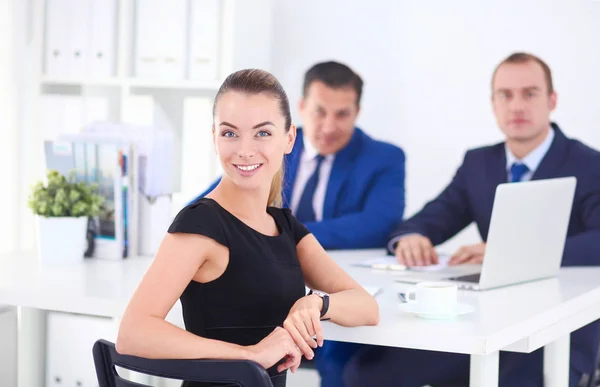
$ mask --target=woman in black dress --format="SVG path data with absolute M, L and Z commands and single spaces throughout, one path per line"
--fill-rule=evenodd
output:
M 292 152 L 297 130 L 292 124 L 288 99 L 280 83 L 268 72 L 253 69 L 237 71 L 227 78 L 216 95 L 213 110 L 213 139 L 224 173 L 219 185 L 208 195 L 188 205 L 176 216 L 151 265 L 138 287 L 123 316 L 117 340 L 117 351 L 148 358 L 250 359 L 267 368 L 275 387 L 285 386 L 286 369 L 296 370 L 302 357 L 313 359 L 314 349 L 323 344 L 321 318 L 345 326 L 372 325 L 379 323 L 378 306 L 375 300 L 331 259 L 310 232 L 286 209 L 279 208 L 283 171 L 283 156 Z M 186 331 L 165 321 L 165 317 L 179 297 L 181 301 Z M 315 291 L 305 296 L 305 285 Z

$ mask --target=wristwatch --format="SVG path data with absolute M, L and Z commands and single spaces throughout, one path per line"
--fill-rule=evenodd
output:
M 329 308 L 329 294 L 325 292 L 317 290 L 309 290 L 309 295 L 313 294 L 318 296 L 322 298 L 323 302 L 323 305 L 321 310 L 320 317 L 323 317 L 327 312 Z

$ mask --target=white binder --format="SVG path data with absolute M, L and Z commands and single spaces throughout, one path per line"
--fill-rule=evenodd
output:
M 67 59 L 68 63 L 69 78 L 74 78 L 79 79 L 85 76 L 87 72 L 89 60 L 90 22 L 91 18 L 90 9 L 90 4 L 91 0 L 68 0 L 68 8 L 62 11 L 68 15 L 68 21 L 69 28 L 67 36 L 69 42 Z
M 159 36 L 158 40 L 160 49 L 161 69 L 161 78 L 173 80 L 182 80 L 185 76 L 185 58 L 186 50 L 187 0 L 170 0 L 168 1 L 161 1 L 159 11 L 161 16 L 154 20 L 154 28 L 158 30 Z
M 142 78 L 156 78 L 160 73 L 159 62 L 160 60 L 159 55 L 160 49 L 157 43 L 158 36 L 160 35 L 154 25 L 154 20 L 158 19 L 158 13 L 156 9 L 159 4 L 160 0 L 136 0 L 135 19 L 135 53 L 134 70 L 135 76 Z
M 68 76 L 69 72 L 68 64 L 70 63 L 68 59 L 70 50 L 68 37 L 69 31 L 69 27 L 68 8 L 71 0 L 47 0 L 46 13 L 46 29 L 45 34 L 46 38 L 45 47 L 45 72 L 47 76 L 59 78 L 63 78 Z
M 89 75 L 95 78 L 106 78 L 114 75 L 115 62 L 116 28 L 116 0 L 91 0 L 90 9 L 91 15 L 89 52 L 88 71 Z
M 208 81 L 213 81 L 218 79 L 218 65 L 220 33 L 220 24 L 221 16 L 219 0 L 190 0 L 189 52 L 188 63 L 189 78 L 193 80 Z
M 184 78 L 185 69 L 186 29 L 186 18 L 187 4 L 185 0 L 171 0 L 167 2 L 160 0 L 137 0 L 136 5 L 135 59 L 135 75 L 140 78 L 155 78 L 171 80 L 179 80 Z

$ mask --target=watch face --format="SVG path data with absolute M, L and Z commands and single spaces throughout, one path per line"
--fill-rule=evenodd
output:
M 324 297 L 328 295 L 327 293 L 321 291 L 315 290 L 313 290 L 313 294 L 317 295 L 321 297 Z

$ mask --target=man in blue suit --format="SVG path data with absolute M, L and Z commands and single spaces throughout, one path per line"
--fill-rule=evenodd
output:
M 303 96 L 299 103 L 299 111 L 304 126 L 298 129 L 294 148 L 285 160 L 283 195 L 283 206 L 291 209 L 293 213 L 313 234 L 325 249 L 356 249 L 380 247 L 386 243 L 388 235 L 402 218 L 405 205 L 405 156 L 401 149 L 393 145 L 372 139 L 355 125 L 360 108 L 363 83 L 360 77 L 344 64 L 333 62 L 323 62 L 313 66 L 305 73 Z M 218 180 L 199 196 L 205 196 L 217 186 Z
M 567 138 L 560 128 L 550 121 L 550 114 L 555 109 L 557 96 L 553 88 L 550 69 L 542 60 L 529 54 L 515 53 L 500 63 L 494 74 L 492 84 L 492 102 L 498 125 L 506 135 L 506 142 L 469 151 L 450 184 L 437 198 L 427 204 L 421 211 L 398 227 L 390 238 L 388 249 L 396 254 L 399 261 L 409 266 L 422 266 L 436 263 L 438 259 L 433 246 L 440 244 L 451 238 L 474 221 L 484 242 L 487 238 L 496 186 L 502 183 L 572 176 L 578 179 L 562 264 L 566 266 L 600 265 L 600 153 L 575 140 Z M 369 347 L 358 352 L 348 364 L 345 376 L 349 386 L 375 385 L 380 386 L 467 385 L 469 377 L 469 359 L 468 355 L 377 347 Z M 500 386 L 543 387 L 543 353 L 541 349 L 529 354 L 502 352 L 500 356 Z M 576 386 L 584 374 L 592 372 L 594 360 L 600 344 L 599 323 L 595 322 L 571 334 L 571 355 L 570 386 Z M 484 243 L 462 247 L 452 256 L 450 264 L 481 263 L 485 249 Z
M 298 129 L 296 141 L 292 153 L 286 156 L 283 193 L 283 206 L 291 209 L 293 213 L 314 235 L 325 249 L 355 249 L 380 247 L 386 243 L 388 235 L 403 217 L 404 207 L 405 156 L 402 150 L 394 145 L 374 140 L 354 125 L 360 108 L 363 83 L 360 77 L 345 65 L 335 62 L 325 62 L 314 65 L 305 74 L 302 99 L 299 104 L 299 111 L 304 126 Z M 322 386 L 343 387 L 342 372 L 347 360 L 360 345 L 326 341 L 323 347 L 316 351 L 316 363 L 321 374 Z M 200 196 L 205 195 L 215 187 L 217 182 Z

